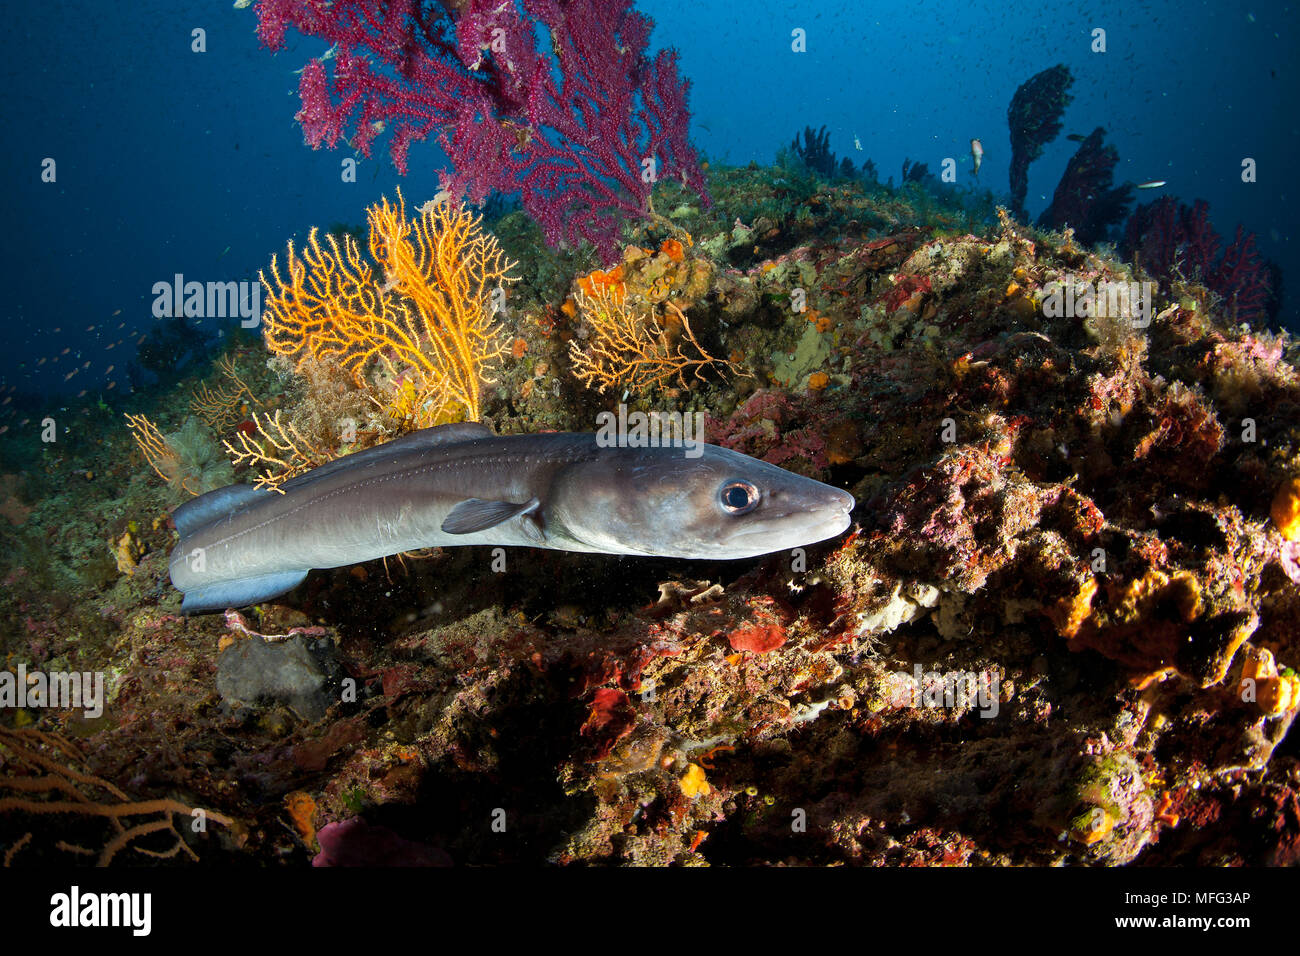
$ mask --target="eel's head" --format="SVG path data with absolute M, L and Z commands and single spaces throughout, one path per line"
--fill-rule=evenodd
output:
M 730 450 L 700 443 L 691 458 L 683 448 L 607 448 L 595 460 L 576 463 L 557 476 L 547 508 L 549 520 L 558 521 L 570 535 L 598 551 L 699 559 L 744 558 L 797 547 L 836 536 L 848 528 L 854 500 L 850 493 Z

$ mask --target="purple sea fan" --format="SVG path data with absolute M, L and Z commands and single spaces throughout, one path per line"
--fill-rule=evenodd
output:
M 1126 224 L 1122 250 L 1126 257 L 1138 263 L 1152 275 L 1166 283 L 1176 277 L 1199 281 L 1223 298 L 1229 314 L 1239 321 L 1259 322 L 1268 320 L 1276 304 L 1270 270 L 1257 251 L 1253 234 L 1238 226 L 1233 241 L 1219 257 L 1221 239 L 1208 218 L 1208 203 L 1199 199 L 1190 207 L 1168 196 L 1155 202 L 1137 207 Z
M 1103 144 L 1105 129 L 1098 126 L 1081 144 L 1071 159 L 1055 191 L 1051 204 L 1037 220 L 1040 227 L 1055 229 L 1073 227 L 1078 242 L 1088 245 L 1104 240 L 1111 226 L 1123 221 L 1132 198 L 1133 187 L 1129 184 L 1113 187 L 1113 172 L 1119 158 L 1116 147 Z
M 710 203 L 699 162 L 689 139 L 688 82 L 678 78 L 676 52 L 666 49 L 651 59 L 646 53 L 652 21 L 632 9 L 632 0 L 445 0 L 443 5 L 413 0 L 259 0 L 259 36 L 270 49 L 280 49 L 288 26 L 333 43 L 333 74 L 325 57 L 310 62 L 301 75 L 299 120 L 309 144 L 334 146 L 342 137 L 368 157 L 373 141 L 387 134 L 393 165 L 405 173 L 409 147 L 435 133 L 453 166 L 442 173 L 445 189 L 479 203 L 492 191 L 520 194 L 524 209 L 538 221 L 549 243 L 590 239 L 608 259 L 616 252 L 620 216 L 661 220 L 649 201 L 656 180 L 675 177 Z

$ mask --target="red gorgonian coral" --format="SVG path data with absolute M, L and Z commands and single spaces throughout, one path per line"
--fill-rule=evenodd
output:
M 1176 278 L 1200 282 L 1223 298 L 1228 314 L 1239 321 L 1261 322 L 1268 319 L 1274 305 L 1273 286 L 1269 268 L 1256 249 L 1254 235 L 1238 225 L 1233 241 L 1220 256 L 1221 239 L 1208 219 L 1208 202 L 1198 199 L 1191 208 L 1169 196 L 1155 202 L 1139 206 L 1127 222 L 1122 249 L 1125 256 L 1165 284 Z
M 282 48 L 288 27 L 331 43 L 331 53 L 309 62 L 302 72 L 298 119 L 311 146 L 334 146 L 341 138 L 368 157 L 373 141 L 387 134 L 393 164 L 404 174 L 410 145 L 435 133 L 453 167 L 442 176 L 445 189 L 479 204 L 493 191 L 520 195 L 524 209 L 539 222 L 549 244 L 588 238 L 609 258 L 617 251 L 619 217 L 659 219 L 649 200 L 656 180 L 675 177 L 709 201 L 698 157 L 689 141 L 688 81 L 678 78 L 676 51 L 664 50 L 652 57 L 646 53 L 653 21 L 633 10 L 630 0 L 398 0 L 259 0 L 259 37 L 272 51 Z

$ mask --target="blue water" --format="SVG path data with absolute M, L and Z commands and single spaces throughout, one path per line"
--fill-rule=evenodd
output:
M 1116 181 L 1166 179 L 1168 195 L 1208 199 L 1215 228 L 1229 239 L 1238 221 L 1256 234 L 1260 252 L 1281 265 L 1287 287 L 1279 321 L 1297 330 L 1296 196 L 1290 169 L 1300 150 L 1296 113 L 1298 15 L 1295 3 L 1046 1 L 1032 6 L 989 2 L 815 2 L 644 0 L 638 6 L 658 22 L 652 42 L 680 49 L 682 73 L 693 81 L 694 142 L 712 161 L 766 163 L 802 127 L 827 125 L 835 153 L 876 162 L 882 180 L 899 176 L 906 157 L 937 167 L 950 156 L 967 176 L 970 138 L 979 137 L 986 149 L 980 181 L 1005 194 L 1008 168 L 1007 105 L 1020 82 L 1060 61 L 1076 76 L 1062 135 L 1031 168 L 1027 211 L 1035 217 L 1046 204 L 1075 145 L 1064 136 L 1104 126 L 1121 155 Z M 153 285 L 179 274 L 202 281 L 253 280 L 272 254 L 313 225 L 361 221 L 364 207 L 399 185 L 417 203 L 434 192 L 440 155 L 429 143 L 413 146 L 409 176 L 397 176 L 382 148 L 363 163 L 356 184 L 340 183 L 339 162 L 352 151 L 311 151 L 294 120 L 298 69 L 325 44 L 292 35 L 286 49 L 274 56 L 258 46 L 254 9 L 176 0 L 117 3 L 60 1 L 9 6 L 0 52 L 6 94 L 0 172 L 6 185 L 5 227 L 0 233 L 6 291 L 0 334 L 0 383 L 67 401 L 94 401 L 130 361 L 135 337 L 152 326 Z M 1256 159 L 1259 181 L 1246 185 L 1239 176 L 1243 157 Z M 1106 29 L 1107 53 L 1090 52 L 1091 30 Z M 791 30 L 806 31 L 808 52 L 791 52 Z M 57 161 L 57 182 L 41 183 L 42 160 Z M 191 30 L 206 30 L 206 53 L 191 52 Z

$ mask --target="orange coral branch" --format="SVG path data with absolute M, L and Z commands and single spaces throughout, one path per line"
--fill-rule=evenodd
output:
M 320 465 L 331 459 L 331 455 L 315 447 L 290 423 L 281 421 L 280 410 L 260 418 L 255 412 L 252 419 L 260 440 L 239 430 L 235 435 L 238 446 L 227 440 L 222 443 L 235 466 L 243 464 L 264 469 L 255 482 L 255 487 L 266 488 L 284 493 L 278 486 L 286 480 Z
M 171 480 L 163 468 L 177 459 L 177 453 L 153 422 L 143 414 L 137 415 L 125 413 L 132 436 L 148 462 L 158 475 L 166 481 Z
M 105 820 L 114 831 L 97 856 L 97 865 L 108 865 L 119 852 L 139 838 L 155 832 L 170 831 L 176 842 L 169 850 L 158 851 L 136 846 L 137 852 L 157 858 L 168 858 L 182 851 L 197 861 L 197 856 L 174 827 L 173 816 L 192 816 L 195 809 L 174 799 L 134 801 L 112 783 L 73 766 L 85 759 L 75 747 L 59 736 L 35 730 L 11 730 L 0 727 L 0 750 L 4 750 L 10 774 L 0 782 L 0 813 L 24 813 L 37 816 L 68 814 Z M 30 832 L 18 840 L 4 855 L 4 865 L 10 866 L 18 852 L 32 840 Z M 30 794 L 57 791 L 72 798 L 65 800 L 51 800 L 28 796 L 2 796 L 6 791 Z M 204 810 L 206 820 L 231 828 L 235 820 L 214 810 Z M 54 845 L 59 849 L 76 854 L 94 853 L 61 840 Z M 128 827 L 122 821 L 136 816 L 157 817 Z
M 603 393 L 610 388 L 625 387 L 636 392 L 645 392 L 676 380 L 680 387 L 688 387 L 687 375 L 703 382 L 702 370 L 712 366 L 737 371 L 733 363 L 711 356 L 698 341 L 684 312 L 668 303 L 674 314 L 668 323 L 675 327 L 675 336 L 647 310 L 634 312 L 627 304 L 627 296 L 621 285 L 591 284 L 591 294 L 580 288 L 576 294 L 578 305 L 590 331 L 589 341 L 584 348 L 576 339 L 569 342 L 569 352 L 574 374 L 585 386 Z
M 230 392 L 224 389 L 213 389 L 205 383 L 200 383 L 197 389 L 193 392 L 190 407 L 208 426 L 218 431 L 224 431 L 238 418 L 241 403 L 239 394 Z
M 233 357 L 228 355 L 218 361 L 218 367 L 224 376 L 233 383 L 233 387 L 227 388 L 221 387 L 213 388 L 202 382 L 193 393 L 190 408 L 210 427 L 220 432 L 224 431 L 242 416 L 242 407 L 244 403 L 262 404 L 253 394 L 249 387 L 237 373 Z
M 458 206 L 426 202 L 416 219 L 408 222 L 401 194 L 396 205 L 384 199 L 368 209 L 369 250 L 382 275 L 382 281 L 352 238 L 327 236 L 324 246 L 314 228 L 300 257 L 289 243 L 283 276 L 276 259 L 261 277 L 268 294 L 264 336 L 270 351 L 300 359 L 306 355 L 338 364 L 359 387 L 374 388 L 368 378 L 382 371 L 383 406 L 409 407 L 415 428 L 448 420 L 457 412 L 473 420 L 480 416 L 479 391 L 492 364 L 503 352 L 490 302 L 498 288 L 517 279 L 508 274 L 515 264 L 506 259 L 495 238 L 480 231 L 481 218 Z
M 171 485 L 191 495 L 197 495 L 198 492 L 189 487 L 188 477 L 182 474 L 180 455 L 172 444 L 144 414 L 136 415 L 124 413 L 133 437 L 148 463 L 158 475 Z

